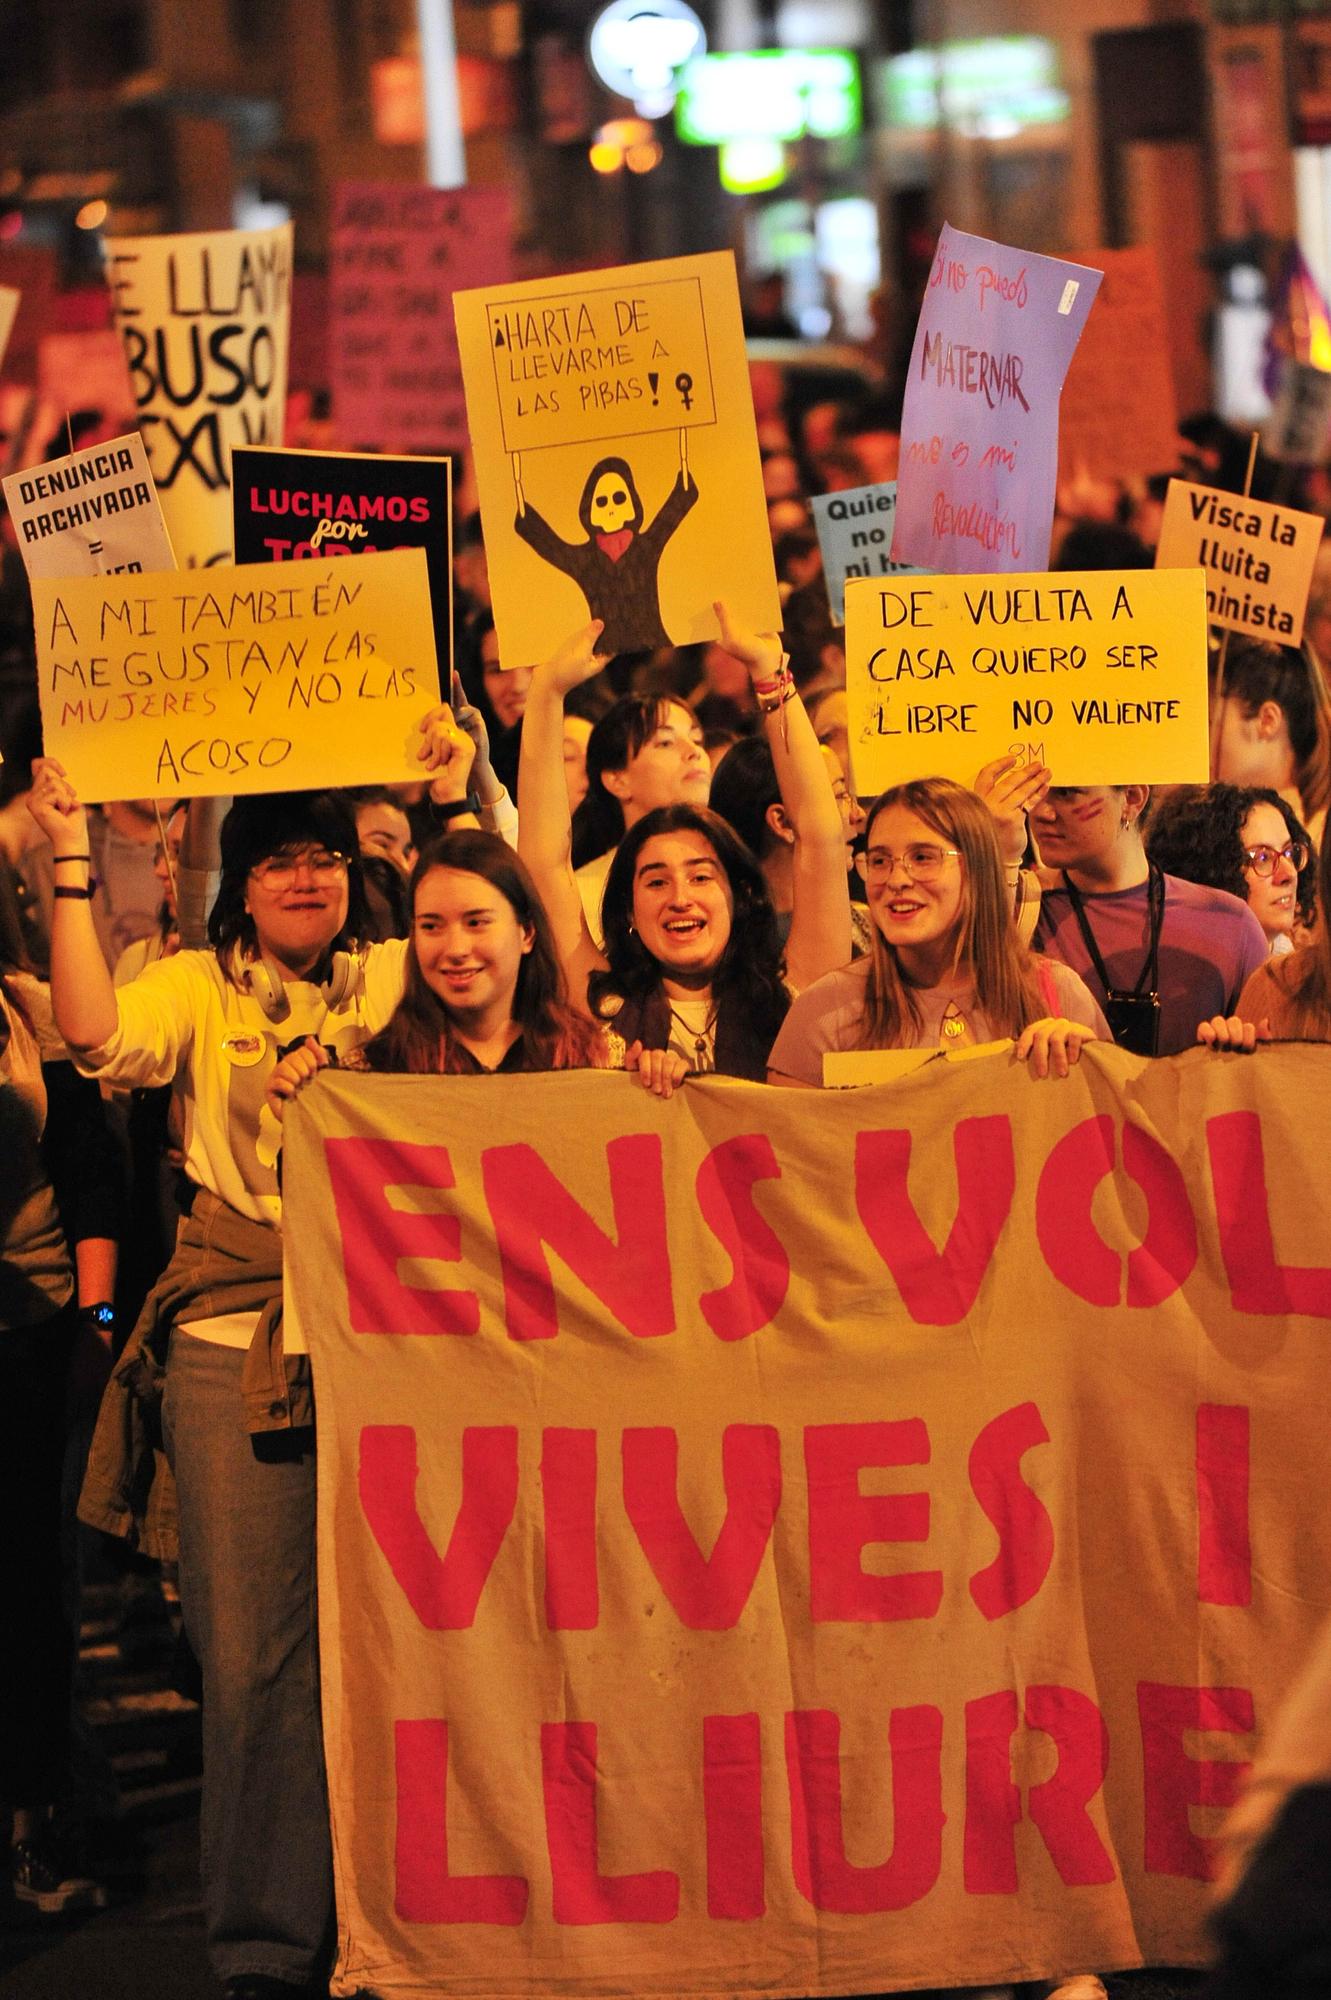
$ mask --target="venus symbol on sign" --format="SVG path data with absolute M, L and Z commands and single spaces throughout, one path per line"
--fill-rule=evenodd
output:
M 691 409 L 692 401 L 693 378 L 688 372 L 680 372 L 675 379 L 675 386 L 681 397 L 686 412 Z

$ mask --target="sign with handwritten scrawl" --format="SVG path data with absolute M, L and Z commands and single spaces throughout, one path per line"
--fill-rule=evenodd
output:
M 107 240 L 114 317 L 125 349 L 142 433 L 173 545 L 182 568 L 206 567 L 231 561 L 231 448 L 237 444 L 282 443 L 285 408 L 292 263 L 292 226 L 254 232 L 236 231 Z
M 501 658 L 506 667 L 536 662 L 589 616 L 604 620 L 600 649 L 609 653 L 715 638 L 714 599 L 724 598 L 744 624 L 775 630 L 780 620 L 733 261 L 728 252 L 458 295 L 455 308 Z
M 1047 562 L 1056 486 L 1059 394 L 1073 351 L 1101 282 L 1101 272 L 968 235 L 944 225 L 915 335 L 904 407 L 893 557 L 934 572 L 1033 571 Z
M 425 551 L 413 547 L 339 560 L 215 567 L 205 575 L 174 574 L 33 581 L 33 603 L 45 744 L 87 802 L 149 796 L 238 794 L 419 780 L 417 722 L 439 700 Z
M 398 453 L 463 449 L 467 443 L 465 406 L 450 299 L 455 290 L 505 282 L 512 276 L 510 196 L 500 188 L 446 189 L 358 182 L 340 185 L 335 196 L 331 238 L 330 299 L 330 355 L 334 421 L 339 441 L 348 447 Z
M 1309 591 L 1325 525 L 1320 516 L 1179 480 L 1169 481 L 1156 558 L 1157 570 L 1200 564 L 1205 572 L 1207 611 L 1210 623 L 1294 647 L 1301 642 Z
M 909 577 L 847 582 L 846 653 L 851 752 L 859 791 L 873 794 L 895 783 L 934 774 L 970 784 L 985 763 L 1007 754 L 1049 766 L 1058 785 L 1205 782 L 1209 768 L 1206 614 L 1201 570 L 1174 570 Z

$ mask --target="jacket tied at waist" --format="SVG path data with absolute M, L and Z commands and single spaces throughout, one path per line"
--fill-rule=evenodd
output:
M 206 1189 L 199 1189 L 189 1215 L 181 1217 L 172 1258 L 148 1298 L 103 1394 L 79 1502 L 79 1519 L 160 1560 L 174 1560 L 178 1551 L 175 1491 L 162 1443 L 161 1410 L 168 1342 L 174 1325 L 256 1310 L 261 1316 L 243 1366 L 242 1393 L 248 1430 L 255 1433 L 313 1425 L 313 1400 L 308 1355 L 285 1357 L 282 1336 L 282 1242 L 280 1230 L 242 1215 Z

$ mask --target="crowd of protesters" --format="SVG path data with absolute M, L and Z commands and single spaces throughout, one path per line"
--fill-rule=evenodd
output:
M 69 1841 L 70 1580 L 63 1566 L 62 1471 L 71 1448 L 88 1457 L 82 1516 L 176 1568 L 186 1633 L 201 1675 L 204 1732 L 203 1873 L 210 1956 L 231 2000 L 314 1991 L 327 1966 L 333 1900 L 314 1627 L 315 1479 L 309 1358 L 281 1324 L 281 1130 L 285 1107 L 326 1066 L 444 1076 L 619 1068 L 664 1099 L 701 1074 L 818 1089 L 829 1052 L 956 1048 L 1001 1041 L 1053 1089 L 1096 1039 L 1149 1057 L 1331 1036 L 1326 809 L 1331 790 L 1328 702 L 1318 655 L 1232 638 L 1214 672 L 1214 782 L 1155 797 L 1133 780 L 1069 789 L 1043 767 L 1000 759 L 965 786 L 927 777 L 857 798 L 846 721 L 844 654 L 822 578 L 807 496 L 895 475 L 900 411 L 880 389 L 845 384 L 819 401 L 759 363 L 754 392 L 784 616 L 781 634 L 743 632 L 718 604 L 719 641 L 607 658 L 601 625 L 552 635 L 544 663 L 500 668 L 478 521 L 457 524 L 454 699 L 421 715 L 418 784 L 216 801 L 143 800 L 85 810 L 60 766 L 40 754 L 30 623 L 13 548 L 5 549 L 0 712 L 0 1111 L 7 1170 L 0 1286 L 0 1476 L 10 1517 L 28 1525 L 0 1551 L 0 1797 L 11 1816 L 13 1893 L 48 1914 L 97 1901 L 100 1890 Z M 1164 475 L 1223 479 L 1228 439 L 1209 418 L 1185 427 L 1178 464 L 1132 490 L 1081 479 L 1060 495 L 1054 563 L 1114 569 L 1149 563 Z M 1067 2000 L 1104 1992 L 1090 1972 L 1057 1987 Z M 85 1418 L 109 1373 L 95 1437 Z

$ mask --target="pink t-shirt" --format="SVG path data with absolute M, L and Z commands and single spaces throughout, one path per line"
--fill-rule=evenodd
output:
M 867 958 L 823 976 L 794 1000 L 769 1056 L 769 1070 L 817 1088 L 823 1084 L 823 1054 L 860 1048 L 869 963 Z M 898 1045 L 906 1048 L 943 1046 L 942 1020 L 950 1005 L 955 1005 L 964 1016 L 972 1043 L 1005 1039 L 1008 1027 L 989 1020 L 966 992 L 918 989 L 916 997 L 921 1016 L 920 1029 Z M 1100 1039 L 1111 1039 L 1104 1016 L 1082 980 L 1066 966 L 1045 960 L 1042 965 L 1050 986 L 1050 1012 L 1093 1028 Z

